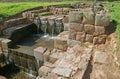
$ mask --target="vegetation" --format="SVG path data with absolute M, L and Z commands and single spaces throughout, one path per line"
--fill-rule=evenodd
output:
M 106 4 L 110 4 L 115 6 L 111 7 L 109 5 L 105 8 L 109 10 L 111 18 L 111 20 L 115 20 L 117 24 L 116 29 L 117 27 L 116 31 L 117 29 L 118 36 L 119 46 L 120 44 L 120 14 L 119 16 L 120 10 L 120 3 L 118 2 L 106 2 Z
M 48 15 L 51 15 L 53 13 L 49 12 L 42 12 L 38 14 L 42 16 Z
M 4 17 L 8 17 L 20 12 L 24 11 L 25 10 L 37 7 L 42 6 L 54 5 L 63 4 L 70 4 L 73 2 L 69 1 L 65 1 L 63 2 L 27 2 L 13 3 L 0 3 L 0 16 Z

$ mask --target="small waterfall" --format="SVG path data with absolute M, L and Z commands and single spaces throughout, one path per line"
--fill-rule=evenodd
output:
M 62 30 L 63 32 L 63 26 L 62 19 L 61 18 L 57 18 L 56 21 L 55 33 L 56 32 L 58 35 Z
M 34 20 L 35 25 L 36 23 L 37 29 L 37 34 L 40 34 L 39 30 L 40 30 L 41 21 L 39 17 L 36 17 Z
M 55 32 L 54 31 L 56 26 L 55 22 L 55 18 L 57 17 L 53 17 L 48 19 L 49 25 L 48 30 L 50 33 L 53 38 Z

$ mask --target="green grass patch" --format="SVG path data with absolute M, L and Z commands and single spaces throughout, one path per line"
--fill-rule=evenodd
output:
M 65 1 L 63 2 L 26 2 L 12 3 L 0 3 L 0 16 L 4 17 L 8 17 L 20 12 L 24 11 L 25 10 L 37 7 L 42 6 L 56 5 L 65 4 L 70 4 L 74 2 L 70 1 Z
M 113 4 L 114 6 L 113 7 L 107 6 L 106 9 L 109 10 L 111 18 L 111 20 L 115 20 L 117 23 L 116 29 L 117 28 L 116 30 L 118 34 L 118 38 L 119 44 L 120 46 L 120 2 L 116 2 L 118 1 L 114 2 L 106 2 L 106 4 Z
M 63 8 L 63 10 L 67 11 L 71 10 L 71 8 Z
M 42 12 L 38 14 L 41 16 L 49 15 L 53 15 L 52 14 L 51 12 Z

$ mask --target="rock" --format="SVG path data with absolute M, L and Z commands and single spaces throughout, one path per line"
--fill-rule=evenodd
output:
M 67 40 L 68 47 L 72 47 L 76 45 L 77 44 L 81 44 L 81 42 L 80 41 L 72 40 L 68 39 L 70 40 Z
M 95 35 L 100 35 L 105 33 L 105 27 L 103 26 L 95 26 Z
M 76 39 L 77 41 L 84 42 L 85 40 L 85 33 L 83 32 L 77 32 Z
M 40 67 L 40 68 L 38 72 L 40 77 L 43 76 L 47 76 L 48 74 L 49 72 L 50 74 L 51 69 L 45 66 L 44 66 Z
M 99 35 L 101 36 L 94 37 L 93 42 L 95 44 L 104 44 L 106 41 L 107 36 L 105 35 Z
M 107 54 L 105 52 L 97 51 L 96 51 L 93 58 L 94 63 L 102 64 L 106 64 L 107 62 Z
M 2 76 L 0 76 L 0 79 L 8 79 L 6 77 Z
M 88 63 L 89 62 L 84 59 L 82 59 L 79 64 L 78 67 L 80 70 L 86 70 Z
M 68 23 L 69 22 L 69 18 L 67 14 L 65 17 L 64 15 L 62 22 L 64 23 Z
M 60 50 L 56 50 L 56 52 L 53 52 L 51 51 L 52 54 L 50 55 L 49 62 L 53 63 L 59 59 L 59 58 L 63 57 L 64 53 L 64 52 Z
M 83 14 L 83 13 L 79 11 L 80 12 L 76 11 L 76 13 L 74 10 L 73 12 L 69 12 L 69 22 L 72 23 L 81 23 L 82 22 Z
M 70 27 L 69 30 L 73 30 L 77 32 L 82 32 L 84 28 L 83 24 L 77 23 L 69 23 Z
M 69 33 L 68 38 L 72 40 L 75 40 L 76 38 L 76 33 L 77 35 L 76 31 L 72 30 L 70 30 Z
M 58 77 L 56 74 L 52 73 L 51 73 L 44 79 L 57 79 Z
M 43 55 L 47 49 L 42 47 L 36 47 L 38 48 L 34 49 L 34 54 L 35 58 L 41 60 L 39 61 L 43 61 L 44 57 L 43 59 Z
M 62 50 L 65 50 L 63 51 L 67 50 L 67 46 L 68 48 L 67 43 L 67 39 L 65 38 L 60 37 L 56 37 L 55 39 L 54 37 L 54 48 Z
M 91 35 L 87 34 L 86 37 L 85 41 L 88 42 L 92 43 L 93 41 L 93 35 Z
M 59 75 L 66 77 L 70 77 L 72 72 L 72 70 L 67 68 L 63 68 L 57 67 L 53 69 L 52 72 Z
M 9 48 L 11 44 L 11 40 L 7 39 L 2 39 L 2 41 L 1 42 L 3 51 L 5 50 L 9 50 L 7 49 Z
M 107 74 L 102 70 L 94 70 L 91 75 L 91 78 L 94 79 L 108 79 L 107 76 Z
M 110 16 L 107 14 L 96 14 L 95 19 L 95 26 L 109 26 L 110 22 Z
M 87 12 L 86 10 L 84 13 L 83 11 L 83 24 L 89 24 L 94 25 L 95 23 L 95 17 L 94 19 L 95 15 L 92 11 Z
M 44 66 L 46 66 L 50 68 L 53 68 L 55 66 L 51 63 L 49 62 L 44 62 Z
M 89 34 L 93 34 L 95 32 L 95 28 L 94 25 L 86 24 L 85 23 L 84 28 L 85 33 Z
M 64 23 L 64 31 L 68 31 L 70 26 L 69 23 Z
M 44 54 L 43 57 L 44 55 L 44 62 L 50 61 L 49 60 L 49 56 L 51 53 L 51 52 L 48 48 L 47 50 Z

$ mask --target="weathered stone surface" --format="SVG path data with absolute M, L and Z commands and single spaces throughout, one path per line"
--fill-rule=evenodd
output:
M 56 74 L 52 73 L 51 73 L 44 79 L 57 79 L 58 77 Z
M 77 41 L 84 42 L 85 40 L 85 33 L 83 32 L 77 32 L 76 39 Z
M 69 17 L 68 16 L 64 16 L 62 22 L 64 23 L 68 23 L 69 21 Z
M 76 44 L 80 44 L 81 42 L 74 40 L 69 40 L 71 39 L 67 40 L 68 47 L 72 47 L 76 45 Z
M 77 32 L 82 32 L 84 28 L 83 24 L 77 23 L 69 23 L 70 27 L 69 30 L 73 30 Z
M 100 35 L 105 33 L 105 27 L 103 26 L 95 26 L 95 35 Z
M 95 28 L 94 25 L 86 24 L 85 23 L 84 28 L 85 33 L 89 34 L 93 34 L 95 32 Z
M 94 70 L 92 74 L 91 73 L 91 78 L 96 79 L 110 79 L 108 78 L 107 78 L 107 74 L 102 70 Z
M 2 39 L 2 41 L 1 42 L 3 51 L 6 50 L 8 50 L 9 46 L 10 46 L 11 40 L 7 39 Z
M 35 58 L 41 60 L 39 61 L 43 61 L 43 55 L 46 50 L 46 48 L 41 47 L 37 47 L 39 48 L 34 49 L 34 54 Z
M 93 61 L 95 62 L 93 63 L 103 64 L 107 63 L 107 54 L 105 52 L 97 51 L 96 51 L 94 55 Z
M 40 77 L 45 75 L 49 75 L 48 74 L 51 70 L 51 69 L 45 66 L 41 66 L 43 67 L 40 67 L 39 72 L 38 72 Z
M 0 79 L 8 79 L 6 77 L 2 76 L 0 76 Z
M 109 26 L 110 22 L 110 16 L 107 14 L 96 14 L 95 19 L 95 25 L 98 26 Z
M 63 50 L 67 50 L 67 39 L 65 38 L 57 37 L 55 38 L 54 39 L 54 48 Z
M 72 22 L 75 23 L 81 23 L 82 22 L 83 14 L 83 13 L 79 11 L 80 12 L 77 11 L 75 12 L 70 12 L 69 15 L 69 22 L 72 23 Z
M 68 31 L 70 26 L 70 24 L 68 23 L 64 23 L 64 31 Z
M 84 11 L 86 12 L 83 12 L 84 17 L 83 18 L 83 24 L 89 24 L 94 25 L 95 21 L 95 17 L 94 19 L 95 15 L 92 11 L 87 12 L 89 11 Z
M 87 34 L 86 37 L 85 41 L 88 42 L 92 43 L 93 41 L 93 35 L 91 35 Z
M 44 55 L 44 62 L 50 61 L 49 60 L 49 56 L 51 53 L 52 52 L 48 49 L 44 54 L 43 57 Z
M 93 42 L 95 44 L 104 44 L 106 41 L 107 36 L 105 35 L 101 35 L 97 37 L 94 37 Z
M 76 36 L 77 32 L 73 30 L 70 30 L 69 33 L 68 38 L 72 40 L 75 40 L 76 38 Z
M 57 49 L 55 52 L 54 50 L 50 52 L 53 54 L 50 55 L 49 62 L 53 63 L 59 59 L 60 58 L 64 56 L 62 55 L 66 54 L 62 51 Z
M 64 76 L 65 77 L 70 77 L 72 72 L 72 70 L 67 68 L 63 68 L 57 67 L 58 68 L 54 68 L 52 71 L 53 73 Z
M 23 18 L 12 19 L 4 22 L 4 24 L 5 28 L 18 25 L 21 24 L 30 22 L 27 20 L 28 19 L 21 17 Z

